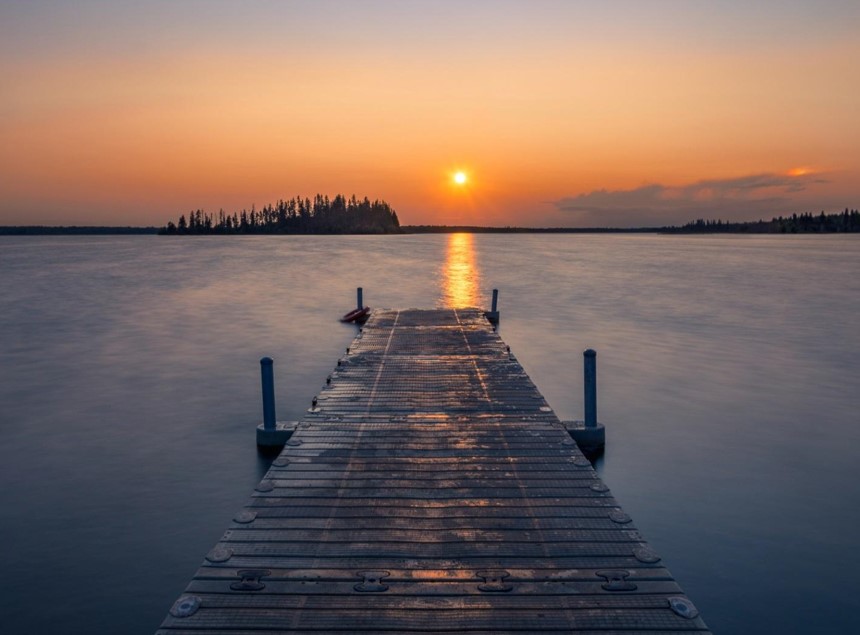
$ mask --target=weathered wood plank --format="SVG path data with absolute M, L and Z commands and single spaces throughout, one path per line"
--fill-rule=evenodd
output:
M 415 513 L 430 512 L 434 509 L 475 510 L 480 514 L 490 514 L 497 509 L 503 509 L 507 511 L 521 509 L 523 502 L 520 498 L 500 498 L 476 500 L 472 499 L 446 498 L 381 499 L 362 497 L 344 497 L 318 498 L 306 491 L 303 496 L 264 496 L 256 493 L 249 504 L 252 508 L 267 507 L 321 507 L 330 510 L 333 506 L 338 514 L 344 508 L 355 507 L 358 511 L 372 509 L 391 509 L 408 510 Z M 608 508 L 617 508 L 618 504 L 611 497 L 596 493 L 587 495 L 529 500 L 530 515 L 533 510 L 540 508 L 551 510 L 561 516 L 568 507 L 582 508 L 587 507 L 601 508 L 612 511 Z
M 346 558 L 372 555 L 393 558 L 457 558 L 471 556 L 490 558 L 510 557 L 525 558 L 591 556 L 633 556 L 640 547 L 641 541 L 631 540 L 624 542 L 583 542 L 547 543 L 461 542 L 433 544 L 413 542 L 388 542 L 384 541 L 340 543 L 327 541 L 322 543 L 235 542 L 227 544 L 236 555 L 277 556 L 298 556 L 313 555 L 321 557 L 339 557 Z
M 299 517 L 284 514 L 279 516 L 257 516 L 253 521 L 233 522 L 230 529 L 249 528 L 260 530 L 315 529 L 372 531 L 397 530 L 437 531 L 446 530 L 475 531 L 498 530 L 523 530 L 527 529 L 548 530 L 616 530 L 620 527 L 631 529 L 633 524 L 620 525 L 606 518 L 534 517 L 488 517 L 484 516 L 439 518 L 417 518 L 411 515 L 396 517 L 369 516 L 344 518 L 338 517 Z
M 474 588 L 480 581 L 473 568 L 431 568 L 421 569 L 413 567 L 406 569 L 390 569 L 385 579 L 389 582 L 420 581 L 431 582 L 460 582 L 471 583 Z M 599 577 L 596 572 L 604 568 L 551 569 L 506 567 L 510 577 L 506 578 L 512 583 L 523 583 L 578 581 L 595 582 Z M 348 569 L 319 567 L 305 568 L 272 568 L 264 580 L 321 581 L 341 581 L 346 580 L 355 583 L 358 578 L 354 572 Z M 228 579 L 235 580 L 244 567 L 234 565 L 231 560 L 224 563 L 207 563 L 196 572 L 195 579 Z M 630 566 L 628 579 L 632 581 L 646 580 L 653 581 L 671 580 L 672 576 L 666 568 L 654 565 L 648 567 L 639 562 L 637 566 Z
M 386 542 L 407 542 L 411 544 L 425 543 L 435 545 L 443 545 L 447 543 L 476 542 L 503 542 L 513 545 L 520 543 L 532 544 L 539 539 L 542 543 L 617 542 L 642 542 L 638 532 L 620 528 L 601 530 L 552 530 L 533 527 L 526 529 L 438 529 L 432 532 L 416 528 L 403 529 L 379 528 L 365 530 L 357 528 L 335 529 L 329 526 L 319 529 L 243 528 L 230 529 L 223 534 L 222 542 L 287 542 L 294 543 L 307 542 L 316 543 L 323 540 L 329 543 Z
M 579 608 L 593 608 L 595 599 L 608 596 L 601 585 L 606 583 L 597 577 L 591 582 L 580 581 L 510 582 L 513 591 L 503 594 L 484 593 L 477 589 L 483 583 L 482 579 L 452 583 L 412 582 L 384 580 L 388 588 L 383 594 L 359 594 L 353 587 L 364 579 L 359 577 L 342 581 L 320 580 L 282 580 L 264 579 L 265 588 L 257 592 L 240 595 L 234 592 L 230 586 L 240 578 L 229 580 L 194 579 L 189 585 L 187 591 L 198 595 L 209 594 L 213 602 L 228 602 L 235 605 L 277 608 L 287 608 L 291 603 L 296 606 L 317 598 L 319 608 L 360 608 L 375 603 L 383 608 L 391 602 L 403 609 L 431 608 L 434 599 L 443 599 L 437 606 L 446 605 L 466 609 L 558 608 L 559 603 L 572 598 Z M 636 590 L 613 594 L 619 598 L 641 598 L 652 605 L 648 608 L 667 608 L 665 596 L 680 593 L 680 587 L 673 581 L 653 581 L 640 579 L 635 582 Z M 620 607 L 630 607 L 635 602 L 626 602 Z
M 202 608 L 190 617 L 184 618 L 167 617 L 161 628 L 172 627 L 206 629 L 216 628 L 277 629 L 288 632 L 294 628 L 311 628 L 326 632 L 390 631 L 401 632 L 420 632 L 432 630 L 460 633 L 466 630 L 495 632 L 499 630 L 516 628 L 533 632 L 543 632 L 547 630 L 608 629 L 623 629 L 645 631 L 652 629 L 666 629 L 691 630 L 691 626 L 705 628 L 700 619 L 688 620 L 677 615 L 664 604 L 665 608 L 645 609 L 630 607 L 617 608 L 600 606 L 588 609 L 577 609 L 565 606 L 559 609 L 547 607 L 541 610 L 494 607 L 474 610 L 439 607 L 417 610 L 401 609 L 395 599 L 383 606 L 352 609 L 309 608 L 301 606 L 293 610 L 284 610 L 261 608 Z
M 545 566 L 602 570 L 607 569 L 618 569 L 632 572 L 638 568 L 646 569 L 650 567 L 657 568 L 659 563 L 651 565 L 640 561 L 633 555 L 634 549 L 625 555 L 570 555 L 539 559 L 516 556 L 481 555 L 471 554 L 454 558 L 442 556 L 426 557 L 413 555 L 408 558 L 394 559 L 384 553 L 348 556 L 327 556 L 305 552 L 297 555 L 280 556 L 248 550 L 248 554 L 234 553 L 229 560 L 230 565 L 239 569 L 265 568 L 272 571 L 279 569 L 339 568 L 353 574 L 357 571 L 370 570 L 390 570 L 394 567 L 410 566 L 416 571 L 462 569 L 473 574 L 478 570 L 498 568 L 506 570 Z M 209 566 L 215 567 L 216 563 L 205 562 Z

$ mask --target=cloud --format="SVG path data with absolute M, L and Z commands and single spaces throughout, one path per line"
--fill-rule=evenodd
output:
M 797 197 L 814 184 L 828 183 L 820 173 L 794 170 L 788 174 L 765 173 L 727 179 L 709 179 L 679 186 L 652 184 L 629 190 L 598 190 L 553 201 L 558 210 L 575 215 L 577 225 L 613 227 L 680 225 L 695 219 L 752 220 L 798 211 Z

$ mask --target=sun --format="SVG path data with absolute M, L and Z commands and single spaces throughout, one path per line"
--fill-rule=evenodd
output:
M 459 171 L 454 174 L 453 179 L 456 184 L 461 185 L 465 184 L 467 181 L 467 176 L 463 171 Z

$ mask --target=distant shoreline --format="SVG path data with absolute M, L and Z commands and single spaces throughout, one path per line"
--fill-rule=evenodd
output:
M 414 226 L 402 226 L 403 233 L 412 234 L 441 233 L 657 233 L 662 232 L 663 228 L 579 228 L 557 227 L 532 228 L 528 227 L 504 227 L 482 226 L 458 226 L 416 225 Z
M 103 226 L 0 226 L 0 235 L 24 236 L 31 235 L 169 235 L 369 235 L 466 233 L 597 234 L 735 234 L 758 235 L 860 233 L 860 211 L 846 209 L 842 212 L 814 215 L 808 213 L 774 218 L 769 221 L 732 222 L 698 220 L 682 226 L 626 228 L 595 227 L 587 228 L 557 227 L 506 227 L 455 225 L 413 225 L 397 226 L 395 231 L 331 231 L 330 227 L 325 230 L 281 231 L 243 226 L 236 230 L 224 233 L 212 228 L 185 231 L 181 229 L 168 232 L 159 227 Z
M 764 235 L 859 233 L 857 230 L 837 231 L 792 232 L 715 230 L 711 231 L 690 231 L 675 227 L 657 228 L 554 228 L 455 226 L 404 226 L 399 234 L 387 234 L 352 232 L 336 233 L 252 234 L 231 234 L 235 236 L 248 235 L 279 235 L 283 236 L 336 235 L 378 235 L 439 234 L 462 233 L 487 234 L 647 234 L 682 235 L 703 234 Z M 0 226 L 0 236 L 87 236 L 110 235 L 160 235 L 158 227 L 64 226 Z M 190 236 L 216 236 L 225 234 L 186 234 Z
M 468 233 L 659 233 L 666 230 L 662 228 L 571 228 L 559 227 L 539 228 L 517 227 L 467 226 L 446 226 L 418 225 L 401 227 L 399 232 L 384 234 L 366 232 L 310 232 L 274 234 L 249 232 L 245 233 L 225 234 L 212 233 L 176 234 L 180 235 L 328 235 L 392 235 L 415 234 Z M 0 226 L 0 235 L 34 235 L 163 235 L 159 227 L 69 226 Z
M 520 227 L 457 226 L 415 225 L 417 226 L 401 226 L 400 231 L 383 234 L 372 232 L 302 232 L 275 234 L 260 232 L 250 232 L 229 234 L 209 233 L 191 233 L 175 235 L 350 235 L 387 235 L 465 233 L 610 233 L 658 233 L 670 231 L 674 228 L 577 228 L 555 227 L 540 228 Z M 49 235 L 165 235 L 159 227 L 70 226 L 0 226 L 0 235 L 24 236 Z
M 27 235 L 154 235 L 158 233 L 159 227 L 103 226 L 0 226 L 0 235 L 22 236 Z

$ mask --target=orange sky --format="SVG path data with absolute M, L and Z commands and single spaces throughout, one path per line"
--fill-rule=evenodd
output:
M 251 9 L 236 3 L 125 4 L 81 3 L 74 8 L 22 3 L 0 8 L 0 140 L 0 224 L 62 224 L 161 225 L 192 208 L 232 210 L 296 195 L 340 192 L 387 199 L 405 224 L 435 223 L 505 225 L 652 225 L 704 217 L 743 218 L 860 206 L 860 82 L 856 81 L 860 60 L 860 11 L 852 3 L 832 2 L 787 10 L 778 2 L 747 10 L 726 2 L 718 11 L 659 1 L 646 13 L 635 3 L 601 3 L 586 11 L 576 2 L 366 3 L 257 3 Z M 452 187 L 451 175 L 458 168 L 470 174 L 466 187 Z

